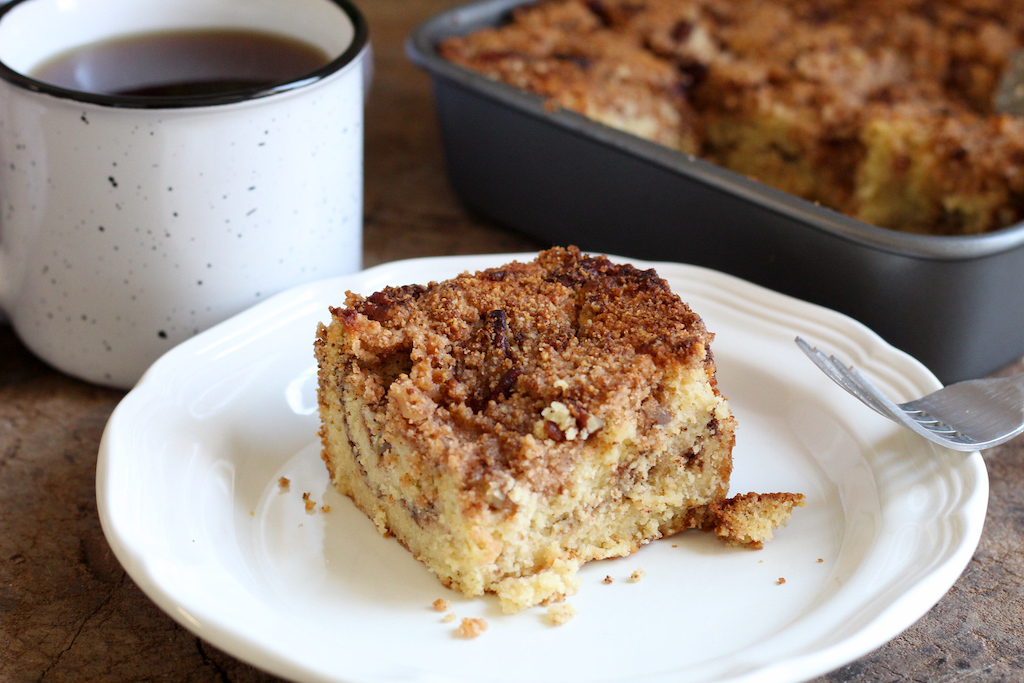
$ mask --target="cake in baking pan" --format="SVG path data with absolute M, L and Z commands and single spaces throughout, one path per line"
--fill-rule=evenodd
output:
M 983 233 L 1018 222 L 1024 217 L 1024 118 L 995 112 L 994 94 L 1013 52 L 1024 44 L 1024 0 L 582 0 L 543 0 L 516 8 L 507 24 L 448 39 L 438 47 L 446 59 L 544 98 L 549 106 L 572 110 L 597 121 L 704 159 L 872 224 L 910 232 L 947 235 Z

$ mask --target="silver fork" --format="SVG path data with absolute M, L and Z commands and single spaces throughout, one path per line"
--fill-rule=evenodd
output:
M 923 397 L 906 403 L 896 404 L 872 383 L 862 372 L 817 349 L 798 336 L 795 341 L 801 350 L 833 381 L 878 413 L 944 447 L 961 451 L 981 450 L 1002 444 L 1024 432 L 1024 372 L 1010 377 L 969 380 L 949 385 Z

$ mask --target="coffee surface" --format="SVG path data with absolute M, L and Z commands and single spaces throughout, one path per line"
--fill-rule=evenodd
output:
M 299 40 L 261 31 L 228 29 L 173 31 L 141 34 L 94 43 L 64 52 L 45 62 L 30 73 L 33 78 L 64 88 L 106 95 L 168 97 L 188 97 L 200 95 L 214 95 L 266 88 L 302 78 L 328 63 L 331 58 L 319 48 Z

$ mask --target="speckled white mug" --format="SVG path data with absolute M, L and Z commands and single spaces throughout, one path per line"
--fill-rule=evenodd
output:
M 97 384 L 126 388 L 133 385 L 149 365 L 173 345 L 275 293 L 308 280 L 353 272 L 361 267 L 362 225 L 363 98 L 370 57 L 366 21 L 346 0 L 15 0 L 0 8 L 0 307 L 21 339 L 37 356 L 67 373 Z M 298 38 L 324 49 L 333 61 L 306 78 L 259 92 L 171 100 L 126 98 L 64 90 L 26 76 L 39 64 L 70 48 L 114 37 L 162 29 L 249 28 Z

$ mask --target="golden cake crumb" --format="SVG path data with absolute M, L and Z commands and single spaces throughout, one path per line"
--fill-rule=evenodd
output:
M 487 630 L 488 626 L 487 621 L 481 618 L 467 618 L 462 619 L 456 633 L 461 637 L 473 639 L 481 635 Z
M 630 576 L 629 581 L 633 583 L 639 582 L 641 580 L 646 576 L 646 572 L 640 568 L 636 568 Z
M 760 494 L 751 492 L 712 502 L 707 506 L 693 510 L 691 521 L 694 527 L 713 532 L 730 545 L 740 545 L 755 549 L 763 548 L 763 543 L 771 539 L 776 528 L 786 525 L 793 509 L 805 505 L 804 494 L 780 493 Z
M 779 577 L 776 584 L 781 585 L 786 583 L 786 579 L 783 577 Z
M 577 612 L 573 606 L 567 602 L 550 605 L 547 610 L 548 619 L 555 626 L 563 625 L 576 616 Z
M 448 611 L 450 607 L 450 603 L 446 600 L 442 598 L 437 598 L 432 604 L 434 609 L 439 612 L 444 612 Z
M 456 614 L 452 612 L 447 612 L 442 619 L 442 623 L 449 623 L 454 622 L 457 618 Z
M 613 583 L 613 579 L 610 575 L 606 575 L 603 580 L 604 585 L 605 584 L 609 584 Z
M 278 486 L 281 491 L 287 491 L 290 486 L 290 481 L 287 477 L 281 476 L 278 481 Z

